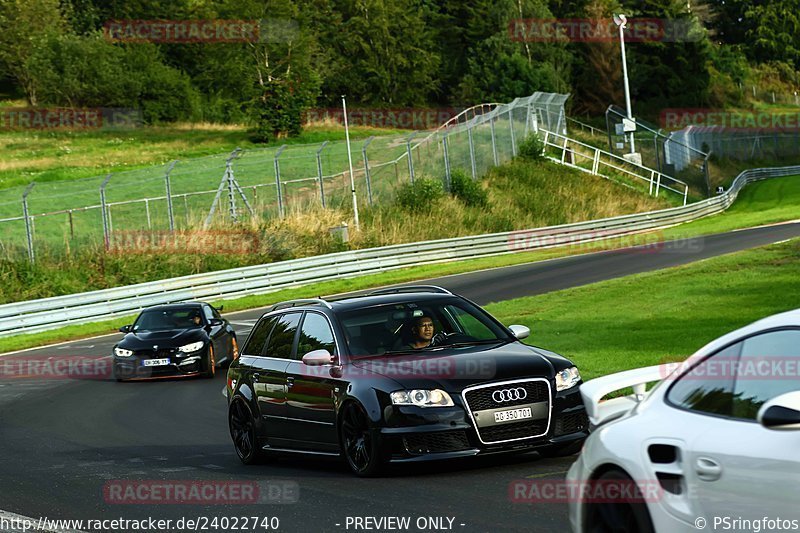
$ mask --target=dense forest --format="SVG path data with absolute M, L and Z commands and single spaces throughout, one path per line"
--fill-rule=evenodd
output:
M 32 106 L 106 107 L 137 108 L 148 123 L 176 121 L 245 122 L 260 127 L 263 138 L 297 131 L 302 110 L 314 106 L 336 106 L 344 93 L 353 106 L 397 107 L 420 106 L 465 106 L 481 102 L 510 100 L 537 91 L 572 92 L 573 112 L 597 115 L 610 103 L 623 103 L 619 41 L 520 38 L 513 21 L 551 19 L 609 21 L 613 13 L 623 12 L 630 18 L 665 20 L 689 31 L 674 39 L 631 40 L 627 46 L 633 99 L 640 109 L 682 106 L 728 106 L 741 104 L 752 84 L 788 92 L 797 86 L 796 70 L 800 62 L 800 0 L 333 0 L 0 0 L 0 91 L 6 99 L 23 98 Z M 244 42 L 131 42 L 110 37 L 108 21 L 213 20 L 258 21 L 260 37 Z

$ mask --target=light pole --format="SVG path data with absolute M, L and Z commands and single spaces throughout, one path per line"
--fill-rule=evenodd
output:
M 627 114 L 628 120 L 633 123 L 628 76 L 627 69 L 625 48 L 624 35 L 624 30 L 628 21 L 624 14 L 614 14 L 613 17 L 614 22 L 619 28 L 619 33 L 621 45 L 622 65 L 623 70 L 624 86 Z M 634 131 L 630 131 L 630 153 L 635 153 Z M 623 129 L 628 130 L 623 125 Z
M 360 230 L 359 218 L 355 185 L 351 152 L 348 120 L 345 95 L 342 95 L 342 100 L 346 137 L 347 150 L 349 167 L 351 190 L 354 215 L 354 220 L 356 231 Z

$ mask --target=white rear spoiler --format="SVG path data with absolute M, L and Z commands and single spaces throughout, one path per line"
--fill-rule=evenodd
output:
M 599 425 L 604 421 L 615 415 L 621 414 L 630 410 L 645 397 L 647 383 L 663 380 L 678 367 L 674 364 L 665 364 L 625 371 L 590 380 L 579 387 L 592 427 Z M 633 388 L 634 394 L 622 397 L 601 401 L 604 396 L 629 387 Z

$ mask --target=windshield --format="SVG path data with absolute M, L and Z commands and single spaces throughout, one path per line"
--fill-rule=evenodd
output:
M 448 300 L 417 302 L 413 301 L 365 308 L 340 314 L 340 320 L 344 329 L 350 354 L 354 356 L 362 356 L 397 353 L 433 352 L 448 347 L 505 342 L 513 340 L 500 325 L 481 309 L 465 301 L 452 299 Z
M 139 316 L 133 326 L 133 331 L 156 331 L 161 330 L 184 329 L 203 326 L 203 322 L 200 309 L 196 307 L 185 307 L 143 311 Z

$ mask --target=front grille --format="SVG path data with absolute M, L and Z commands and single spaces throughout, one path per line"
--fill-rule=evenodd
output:
M 163 358 L 169 358 L 175 355 L 174 350 L 170 349 L 163 349 L 155 351 L 151 349 L 149 350 L 140 350 L 135 352 L 135 356 L 142 359 Z
M 412 454 L 418 454 L 457 451 L 471 448 L 465 431 L 463 430 L 453 431 L 411 434 L 403 437 L 403 443 L 406 450 Z
M 555 422 L 555 426 L 554 435 L 556 436 L 574 433 L 586 430 L 589 424 L 588 417 L 584 411 L 564 415 L 558 418 Z
M 495 409 L 500 407 L 509 408 L 519 405 L 548 401 L 549 397 L 548 384 L 544 381 L 539 380 L 535 381 L 521 382 L 509 384 L 492 386 L 468 391 L 465 395 L 465 399 L 472 411 L 480 411 L 490 409 Z M 498 403 L 493 400 L 492 395 L 495 391 L 506 389 L 518 388 L 519 387 L 525 389 L 527 396 L 523 399 Z
M 538 420 L 529 420 L 522 422 L 508 424 L 482 428 L 480 431 L 481 438 L 488 443 L 516 439 L 522 439 L 537 435 L 543 434 L 547 429 L 548 419 L 542 419 Z
M 504 409 L 511 409 L 517 406 L 544 403 L 547 414 L 547 418 L 536 418 L 479 427 L 476 422 L 476 430 L 482 442 L 486 444 L 537 437 L 545 435 L 548 429 L 550 420 L 550 385 L 545 379 L 531 379 L 509 383 L 489 384 L 466 391 L 463 395 L 465 405 L 472 415 L 483 411 L 491 411 L 487 415 L 492 416 L 491 410 Z M 518 389 L 523 388 L 526 393 L 523 398 L 505 401 L 497 402 L 492 397 L 495 392 L 510 389 Z

